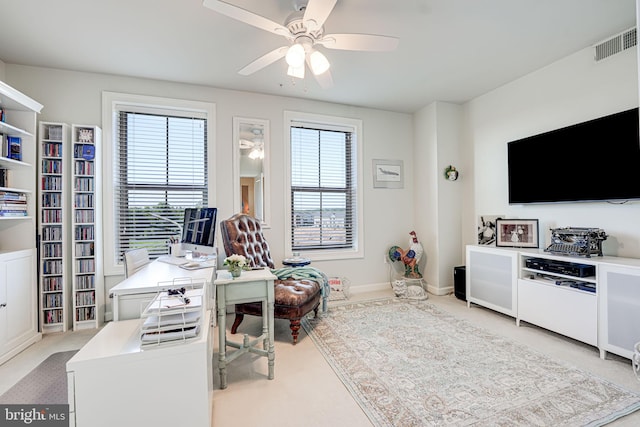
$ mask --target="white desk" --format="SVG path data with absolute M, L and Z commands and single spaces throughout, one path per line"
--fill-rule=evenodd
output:
M 274 281 L 276 277 L 267 269 L 243 271 L 241 276 L 234 279 L 228 271 L 222 270 L 218 272 L 218 277 L 215 282 L 218 316 L 219 342 L 219 361 L 220 387 L 223 389 L 227 387 L 226 365 L 242 354 L 249 352 L 268 358 L 268 379 L 274 379 L 274 361 L 275 357 L 274 342 Z M 237 343 L 226 339 L 226 305 L 231 304 L 253 302 L 262 301 L 263 325 L 263 334 L 250 342 L 246 334 L 242 343 Z M 226 346 L 233 347 L 237 349 L 227 355 Z M 258 342 L 262 342 L 262 349 L 256 348 Z
M 192 340 L 142 351 L 140 347 L 140 328 L 144 320 L 136 319 L 109 323 L 66 363 L 67 370 L 70 422 L 71 427 L 151 426 L 158 427 L 190 426 L 197 427 L 207 427 L 211 425 L 213 388 L 212 369 L 213 347 L 211 337 L 211 311 L 205 311 L 203 317 L 199 336 Z
M 195 285 L 210 284 L 214 278 L 215 270 L 215 258 L 211 263 L 211 267 L 193 270 L 187 270 L 175 265 L 155 260 L 128 278 L 111 288 L 110 292 L 113 297 L 113 320 L 115 321 L 140 318 L 141 311 L 153 298 L 158 292 L 178 286 L 188 286 L 191 282 Z M 208 292 L 212 298 L 213 292 Z

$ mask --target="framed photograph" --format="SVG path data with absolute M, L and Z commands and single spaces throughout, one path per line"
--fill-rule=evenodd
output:
M 478 245 L 485 245 L 492 246 L 496 244 L 496 221 L 503 218 L 503 215 L 481 215 L 478 219 Z
M 404 177 L 403 168 L 403 160 L 389 160 L 373 159 L 373 184 L 374 188 L 403 188 Z
M 534 248 L 539 248 L 538 223 L 538 219 L 496 219 L 496 228 L 497 232 L 496 239 L 496 246 L 503 247 Z

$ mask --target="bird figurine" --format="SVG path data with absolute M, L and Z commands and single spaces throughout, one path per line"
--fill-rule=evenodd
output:
M 412 231 L 408 234 L 411 236 L 409 242 L 409 247 L 405 250 L 397 246 L 391 247 L 389 251 L 389 258 L 393 261 L 403 261 L 405 268 L 405 272 L 404 277 L 409 278 L 421 278 L 423 277 L 419 270 L 419 263 L 423 255 L 424 251 L 422 244 L 418 240 L 415 231 Z

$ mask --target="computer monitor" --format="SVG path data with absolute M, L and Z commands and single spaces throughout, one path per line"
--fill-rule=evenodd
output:
M 192 251 L 194 256 L 211 255 L 216 254 L 215 239 L 217 208 L 207 208 L 185 208 L 184 219 L 182 230 L 181 247 L 182 251 Z

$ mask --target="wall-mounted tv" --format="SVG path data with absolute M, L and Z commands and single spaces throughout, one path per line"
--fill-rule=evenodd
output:
M 510 204 L 592 201 L 619 201 L 640 199 L 640 152 L 638 108 L 629 110 L 508 143 L 508 195 Z

